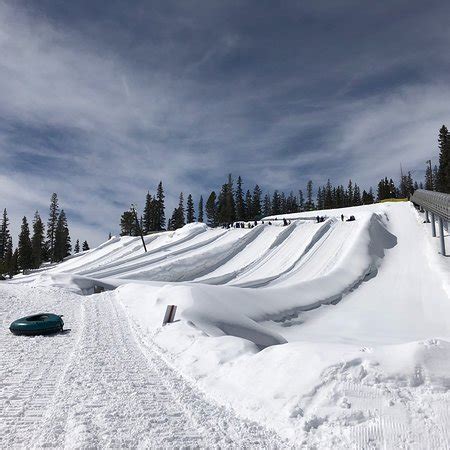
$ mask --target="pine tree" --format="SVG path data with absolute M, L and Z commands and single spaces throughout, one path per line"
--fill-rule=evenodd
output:
M 52 193 L 51 199 L 49 217 L 47 225 L 47 237 L 49 257 L 52 262 L 55 260 L 55 246 L 56 230 L 59 213 L 59 207 L 57 195 L 56 193 Z
M 316 199 L 317 209 L 320 210 L 324 209 L 324 196 L 322 191 L 322 187 L 321 189 L 320 185 L 317 191 L 317 197 Z
M 339 185 L 336 189 L 336 193 L 335 198 L 336 206 L 337 208 L 341 208 L 345 206 L 345 191 L 343 185 Z
M 333 205 L 332 188 L 331 183 L 329 178 L 325 187 L 324 200 L 324 208 L 326 209 L 330 209 L 334 206 Z
M 22 222 L 21 231 L 19 236 L 18 247 L 18 265 L 21 270 L 31 269 L 33 266 L 33 256 L 32 245 L 30 237 L 30 232 L 28 224 L 26 217 L 23 217 Z
M 346 192 L 346 206 L 352 206 L 353 204 L 353 194 L 354 196 L 353 185 L 351 178 L 348 183 L 347 189 Z
M 368 198 L 368 194 L 365 189 L 364 191 L 363 189 L 362 196 L 362 204 L 364 205 L 369 204 Z
M 88 242 L 85 240 L 82 245 L 82 249 L 83 251 L 87 251 L 91 249 L 90 248 Z
M 287 212 L 290 213 L 294 213 L 298 211 L 298 205 L 297 198 L 295 197 L 293 192 L 291 191 L 288 196 L 286 202 Z
M 189 223 L 193 223 L 195 220 L 195 215 L 193 199 L 191 194 L 189 194 L 188 197 L 186 205 L 186 222 Z
M 18 273 L 19 273 L 19 266 L 18 262 L 19 258 L 19 253 L 17 247 L 12 254 L 9 266 L 9 277 L 11 278 Z
M 280 200 L 280 209 L 282 214 L 284 214 L 288 213 L 287 199 L 285 193 L 283 192 L 281 192 L 279 196 Z
M 238 176 L 236 187 L 235 199 L 236 211 L 236 220 L 241 221 L 245 219 L 245 208 L 243 194 L 242 184 L 242 180 L 240 176 Z
M 171 217 L 168 222 L 168 229 L 171 230 L 175 230 L 184 226 L 185 225 L 184 202 L 183 193 L 180 193 L 179 202 L 179 203 L 178 207 L 174 209 Z
M 378 201 L 385 200 L 383 199 L 387 198 L 387 189 L 388 189 L 386 185 L 387 181 L 387 177 L 386 179 L 381 179 L 379 183 L 378 184 L 377 193 L 377 197 Z
M 177 229 L 176 224 L 177 220 L 178 210 L 177 208 L 174 208 L 172 215 L 168 220 L 167 225 L 167 229 L 170 231 L 176 230 Z
M 389 178 L 388 188 L 389 194 L 388 198 L 397 198 L 397 189 L 394 182 L 393 183 L 392 177 L 390 180 Z
M 80 246 L 79 239 L 77 239 L 76 242 L 74 249 L 74 253 L 77 254 L 80 252 Z
M 428 190 L 432 191 L 434 187 L 433 182 L 433 174 L 431 166 L 431 161 L 428 161 L 427 163 L 425 175 L 425 189 Z
M 302 190 L 299 190 L 298 201 L 298 211 L 300 212 L 304 211 L 305 207 L 304 197 L 303 192 Z
M 437 165 L 434 165 L 433 170 L 432 176 L 433 182 L 433 190 L 436 191 L 438 190 L 438 169 Z
M 32 250 L 33 268 L 39 268 L 44 260 L 45 252 L 45 248 L 44 225 L 39 214 L 36 210 L 33 223 L 33 235 L 31 240 L 32 246 Z
M 269 194 L 265 194 L 263 204 L 263 216 L 266 217 L 271 215 L 272 213 L 272 208 L 270 196 Z
M 406 183 L 408 195 L 408 198 L 414 194 L 414 181 L 413 179 L 410 171 L 409 170 L 407 175 L 406 182 Z
M 258 184 L 254 187 L 252 199 L 252 219 L 256 220 L 260 219 L 262 214 L 261 207 L 262 196 L 262 192 Z M 247 207 L 248 209 L 248 204 Z
M 307 200 L 305 206 L 306 211 L 310 211 L 314 209 L 314 203 L 312 199 L 313 195 L 313 184 L 312 180 L 309 180 L 307 183 L 307 189 L 306 187 L 307 196 Z
M 9 225 L 9 221 L 6 208 L 5 208 L 3 212 L 2 223 L 1 221 L 0 232 L 0 263 L 5 261 L 5 256 L 9 239 L 10 239 Z
M 362 202 L 360 190 L 359 186 L 355 183 L 354 185 L 353 198 L 353 206 L 358 206 L 362 205 Z
M 166 220 L 165 215 L 165 206 L 164 202 L 165 197 L 162 182 L 160 181 L 157 188 L 156 201 L 157 199 L 156 207 L 155 222 L 156 228 L 155 226 L 155 231 L 160 231 L 164 230 Z
M 67 220 L 64 210 L 61 211 L 58 217 L 57 225 L 55 233 L 54 256 L 54 261 L 63 261 L 64 258 L 70 255 L 71 249 L 71 241 L 68 227 Z
M 180 228 L 184 226 L 186 222 L 185 221 L 184 199 L 183 193 L 181 191 L 179 198 L 179 203 L 177 208 L 175 208 L 174 213 L 172 216 L 172 226 L 176 229 Z
M 203 203 L 203 198 L 201 195 L 200 198 L 198 206 L 198 222 L 202 223 L 204 220 Z
M 128 210 L 129 211 L 124 211 L 121 217 L 120 226 L 121 231 L 120 235 L 123 236 L 137 236 L 138 234 L 134 213 Z
M 245 207 L 243 219 L 247 221 L 252 220 L 255 218 L 254 211 L 254 209 L 252 197 L 250 190 L 247 190 L 245 197 L 244 207 Z
M 207 224 L 212 227 L 214 227 L 218 225 L 217 209 L 217 199 L 216 192 L 212 191 L 207 200 L 206 204 L 206 208 Z
M 438 143 L 439 145 L 439 165 L 437 175 L 437 191 L 444 193 L 450 193 L 450 136 L 447 128 L 444 124 L 439 131 Z
M 17 271 L 14 272 L 14 271 L 17 265 L 17 259 L 14 264 L 13 257 L 13 245 L 12 238 L 13 237 L 9 236 L 6 246 L 6 249 L 3 262 L 4 263 L 0 262 L 1 263 L 3 267 L 2 272 L 8 273 L 10 277 L 11 278 L 15 273 L 16 275 Z
M 9 273 L 9 268 L 12 255 L 12 239 L 8 232 L 7 238 L 5 244 L 3 244 L 3 256 L 0 260 L 0 276 L 5 273 Z
M 229 174 L 228 178 L 228 182 L 222 185 L 221 191 L 218 198 L 217 205 L 217 218 L 219 224 L 229 224 L 234 222 L 236 217 L 235 204 L 234 199 L 233 188 L 233 184 L 231 174 Z
M 154 215 L 155 215 L 154 207 L 155 205 L 151 195 L 148 191 L 146 195 L 145 205 L 143 213 L 142 224 L 142 230 L 143 234 L 147 234 L 151 231 L 154 231 L 155 225 L 155 219 Z
M 277 190 L 275 190 L 272 197 L 272 203 L 271 201 L 272 211 L 271 215 L 278 215 L 282 213 L 281 206 L 281 200 L 280 195 Z

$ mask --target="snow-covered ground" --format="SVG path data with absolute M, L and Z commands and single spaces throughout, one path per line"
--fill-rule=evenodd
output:
M 180 230 L 146 236 L 147 253 L 143 252 L 140 238 L 114 238 L 49 270 L 1 283 L 0 386 L 0 447 L 27 445 L 80 446 L 248 446 L 267 447 L 297 445 L 324 448 L 444 448 L 450 446 L 450 259 L 438 255 L 438 240 L 431 237 L 429 226 L 409 203 L 389 203 L 321 212 L 326 221 L 296 220 L 284 228 L 279 221 L 249 229 L 209 229 L 203 224 L 189 225 Z M 52 337 L 20 338 L 9 333 L 7 327 L 14 318 L 43 310 L 63 314 L 70 332 Z M 177 322 L 164 327 L 160 326 L 167 304 L 177 304 Z M 355 222 L 341 222 L 340 214 L 357 216 Z M 104 286 L 108 291 L 92 296 L 94 285 Z M 291 218 L 312 216 L 306 213 Z

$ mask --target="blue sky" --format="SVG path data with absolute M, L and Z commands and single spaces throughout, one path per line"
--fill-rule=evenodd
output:
M 31 219 L 36 208 L 46 219 L 50 194 L 56 191 L 68 216 L 73 240 L 78 238 L 98 245 L 110 232 L 117 233 L 120 214 L 133 201 L 141 207 L 147 190 L 154 190 L 160 179 L 165 184 L 169 216 L 180 191 L 193 194 L 195 200 L 221 185 L 228 172 L 242 176 L 247 188 L 259 183 L 265 190 L 281 189 L 286 191 L 304 189 L 307 179 L 323 184 L 329 177 L 333 183 L 346 183 L 349 177 L 364 187 L 375 185 L 382 175 L 398 177 L 400 164 L 421 179 L 426 159 L 437 156 L 437 131 L 443 123 L 450 125 L 450 26 L 450 2 L 434 1 L 256 1 L 0 1 L 0 208 L 8 208 L 16 236 L 23 214 Z

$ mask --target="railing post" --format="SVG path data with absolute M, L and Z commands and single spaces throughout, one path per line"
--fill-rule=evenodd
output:
M 436 232 L 435 219 L 435 215 L 432 211 L 431 214 L 431 220 L 432 236 L 435 237 L 436 237 Z
M 445 248 L 444 232 L 443 219 L 440 217 L 438 217 L 439 229 L 440 236 L 441 254 L 445 256 L 446 255 Z
M 426 218 L 426 223 L 429 223 L 430 222 L 429 217 L 429 215 L 428 210 L 425 210 Z

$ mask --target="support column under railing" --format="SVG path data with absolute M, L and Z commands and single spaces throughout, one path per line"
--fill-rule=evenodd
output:
M 444 231 L 443 219 L 440 217 L 438 217 L 439 229 L 440 238 L 441 254 L 445 256 L 446 254 L 445 248 Z
M 432 211 L 430 214 L 431 216 L 431 220 L 432 236 L 435 237 L 436 237 L 436 232 L 435 219 L 435 215 Z

